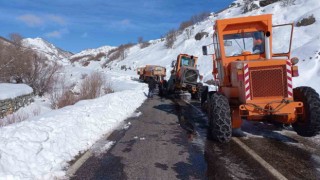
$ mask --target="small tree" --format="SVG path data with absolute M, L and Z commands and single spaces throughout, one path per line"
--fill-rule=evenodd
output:
M 4 82 L 19 83 L 25 83 L 32 87 L 35 93 L 36 94 L 42 96 L 46 92 L 50 91 L 51 88 L 56 76 L 55 76 L 60 67 L 57 63 L 53 62 L 49 62 L 45 56 L 41 56 L 31 49 L 21 46 L 22 36 L 18 34 L 14 33 L 9 35 L 12 43 L 1 44 L 0 51 L 0 81 Z
M 81 84 L 80 91 L 80 95 L 81 99 L 93 99 L 102 95 L 102 91 L 106 82 L 104 77 L 101 73 L 95 72 L 94 72 L 84 79 L 82 83 Z
M 17 46 L 21 46 L 22 44 L 23 37 L 18 33 L 11 33 L 10 35 L 9 33 L 9 38 L 13 43 L 13 44 Z
M 143 42 L 140 46 L 141 49 L 145 48 L 151 45 L 151 43 L 147 42 Z
M 181 23 L 179 27 L 179 31 L 182 31 L 189 27 L 193 25 L 193 22 L 190 20 L 186 21 L 185 21 Z
M 281 0 L 281 6 L 285 7 L 290 6 L 295 4 L 295 0 Z
M 34 54 L 34 58 L 31 65 L 31 70 L 25 78 L 25 82 L 32 87 L 34 91 L 37 95 L 42 96 L 45 94 L 43 93 L 49 92 L 53 89 L 54 83 L 57 79 L 57 72 L 61 70 L 62 68 L 63 67 L 56 62 L 46 62 L 44 57 L 39 56 Z
M 144 42 L 143 37 L 139 36 L 141 37 L 138 37 L 138 44 L 142 44 Z
M 165 41 L 165 46 L 168 48 L 173 48 L 174 42 L 176 41 L 177 31 L 173 29 L 171 30 L 166 34 Z
M 193 32 L 193 29 L 192 28 L 188 28 L 186 29 L 185 30 L 185 39 L 190 39 Z

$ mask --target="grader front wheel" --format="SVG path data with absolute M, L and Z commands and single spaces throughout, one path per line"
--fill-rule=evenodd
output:
M 302 116 L 298 118 L 298 120 L 293 124 L 292 125 L 294 129 L 299 135 L 307 137 L 311 137 L 316 135 L 319 134 L 320 130 L 320 100 L 319 95 L 315 90 L 310 87 L 298 87 L 293 90 L 294 96 L 294 100 L 303 102 L 304 107 L 304 111 Z
M 225 143 L 230 141 L 232 132 L 231 123 L 231 112 L 228 100 L 225 96 L 219 93 L 214 93 L 210 98 L 209 106 L 208 110 L 210 115 L 209 116 L 209 125 L 210 131 L 212 138 L 220 142 Z

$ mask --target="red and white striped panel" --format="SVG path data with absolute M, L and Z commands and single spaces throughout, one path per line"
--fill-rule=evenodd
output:
M 245 96 L 246 100 L 251 100 L 250 84 L 249 71 L 249 67 L 247 63 L 245 63 L 244 66 L 244 73 L 245 89 Z
M 293 97 L 293 92 L 292 77 L 292 65 L 290 61 L 291 60 L 287 60 L 286 67 L 287 72 L 287 76 L 288 92 L 288 96 L 289 98 Z

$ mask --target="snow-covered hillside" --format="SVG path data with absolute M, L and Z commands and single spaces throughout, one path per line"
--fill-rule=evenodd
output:
M 45 55 L 49 60 L 51 60 L 55 61 L 63 59 L 68 58 L 73 55 L 72 53 L 61 49 L 57 47 L 52 44 L 41 38 L 24 38 L 22 44 L 23 42 L 23 46 L 28 47 L 36 51 L 41 54 Z

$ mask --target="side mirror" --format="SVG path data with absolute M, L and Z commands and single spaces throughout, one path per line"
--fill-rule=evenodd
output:
M 203 55 L 208 55 L 207 50 L 207 46 L 202 46 L 202 49 Z
M 227 46 L 232 46 L 232 41 L 224 41 L 224 45 Z
M 173 69 L 175 66 L 175 61 L 172 61 L 171 66 Z

